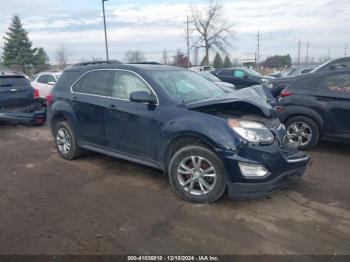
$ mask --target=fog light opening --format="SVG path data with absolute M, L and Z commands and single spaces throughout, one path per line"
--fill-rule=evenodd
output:
M 265 178 L 271 173 L 262 165 L 249 163 L 243 162 L 239 162 L 239 167 L 241 172 L 244 177 L 249 178 L 257 178 L 262 179 L 260 178 Z

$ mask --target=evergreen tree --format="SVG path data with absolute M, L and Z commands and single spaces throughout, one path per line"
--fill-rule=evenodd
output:
M 32 49 L 32 44 L 28 37 L 28 33 L 24 30 L 21 22 L 18 16 L 14 16 L 8 31 L 4 37 L 4 44 L 2 57 L 4 66 L 18 70 L 19 70 L 25 73 L 30 73 L 30 68 L 33 64 L 33 61 L 35 49 Z
M 217 69 L 222 68 L 223 66 L 223 61 L 221 55 L 220 56 L 219 52 L 217 52 L 213 62 L 213 67 Z
M 200 65 L 203 66 L 208 66 L 209 65 L 209 61 L 207 57 L 205 56 L 201 62 Z
M 34 55 L 33 64 L 34 62 L 34 72 L 35 74 L 40 72 L 49 69 L 49 66 L 48 61 L 49 63 L 49 58 L 44 49 L 40 47 L 40 48 L 37 49 Z
M 223 67 L 226 68 L 231 68 L 232 66 L 231 60 L 230 59 L 228 55 L 226 55 L 224 60 Z

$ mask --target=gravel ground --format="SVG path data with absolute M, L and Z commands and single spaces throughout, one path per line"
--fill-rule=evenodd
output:
M 262 199 L 246 201 L 231 200 L 226 197 L 213 205 L 197 205 L 186 202 L 177 197 L 170 187 L 166 176 L 157 170 L 95 153 L 90 153 L 75 161 L 65 161 L 57 154 L 47 127 L 0 126 L 0 233 L 0 254 L 183 254 L 350 254 L 350 146 L 323 142 L 311 153 L 314 163 L 303 180 L 284 190 Z

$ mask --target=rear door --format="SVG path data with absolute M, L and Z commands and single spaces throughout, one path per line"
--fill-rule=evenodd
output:
M 318 110 L 322 112 L 324 120 L 324 133 L 325 135 L 341 137 L 348 138 L 350 139 L 350 121 L 348 121 L 350 114 L 350 72 L 337 73 L 331 72 L 325 75 L 322 79 L 314 94 L 314 98 L 317 102 L 318 106 Z
M 106 134 L 105 127 L 106 107 L 109 105 L 108 100 L 110 100 L 110 82 L 112 73 L 108 70 L 97 70 L 86 73 L 73 87 L 73 106 L 78 122 L 77 124 L 79 136 L 79 140 L 88 143 L 101 146 L 106 146 Z
M 27 107 L 33 103 L 33 93 L 34 91 L 29 82 L 25 77 L 21 76 L 12 76 L 6 75 L 8 76 L 0 76 L 0 109 L 4 110 L 18 108 Z

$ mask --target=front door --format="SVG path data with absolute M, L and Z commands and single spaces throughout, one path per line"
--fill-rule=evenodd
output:
M 112 97 L 115 99 L 111 99 L 106 119 L 106 131 L 108 147 L 120 152 L 139 157 L 143 159 L 148 159 L 155 160 L 157 151 L 157 140 L 160 126 L 158 120 L 158 105 L 151 105 L 144 103 L 131 102 L 129 99 L 132 92 L 139 91 L 153 92 L 145 81 L 137 75 L 131 71 L 115 70 L 112 80 Z

